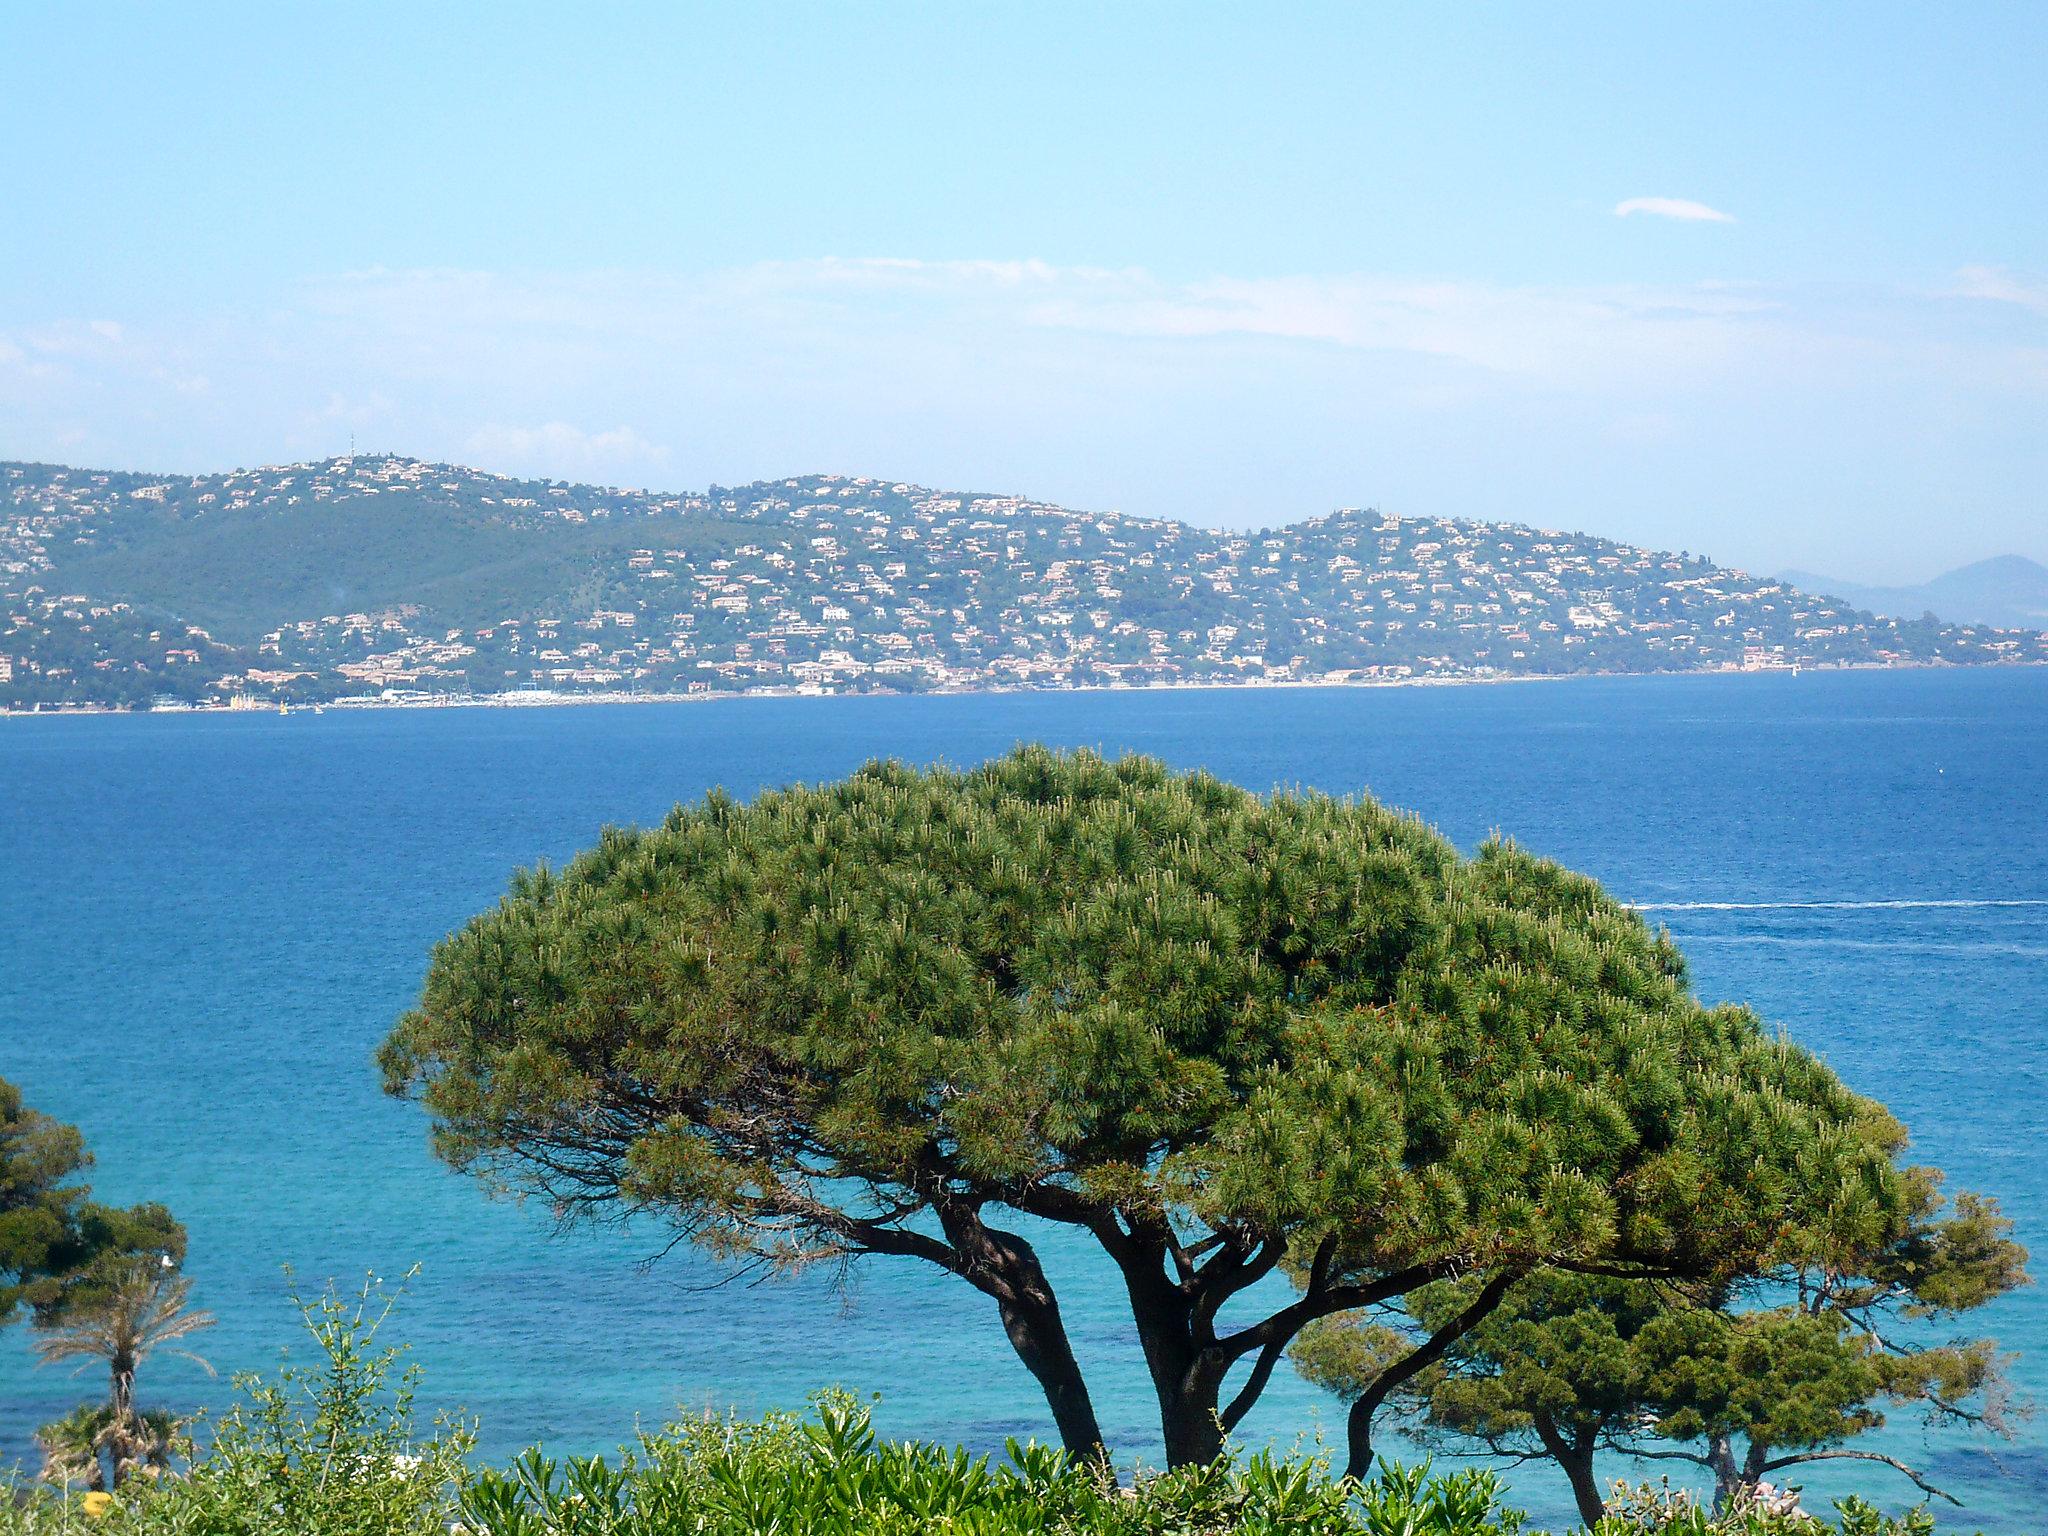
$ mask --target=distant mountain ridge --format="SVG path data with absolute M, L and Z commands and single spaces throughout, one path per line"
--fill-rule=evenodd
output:
M 1887 587 L 1846 582 L 1808 572 L 1786 571 L 1781 578 L 1805 590 L 1832 595 L 1878 614 L 1899 618 L 1916 618 L 1931 612 L 1944 621 L 2032 629 L 2048 628 L 2048 567 L 2020 555 L 2001 555 L 1960 567 L 1919 585 Z
M 538 481 L 378 454 L 191 477 L 0 463 L 0 704 L 10 708 L 406 696 L 962 689 L 1238 682 L 1318 682 L 2048 660 L 2042 634 L 1890 617 L 1707 561 L 1578 533 L 1348 509 L 1247 535 L 864 477 L 810 475 L 678 494 Z

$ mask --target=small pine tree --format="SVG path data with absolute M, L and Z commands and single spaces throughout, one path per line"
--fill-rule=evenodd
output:
M 1854 1459 L 1890 1465 L 1930 1495 L 1941 1491 L 1897 1458 L 1848 1443 L 1885 1422 L 1888 1408 L 1917 1407 L 1934 1420 L 2008 1431 L 2004 1364 L 1992 1340 L 1941 1337 L 1932 1326 L 2024 1285 L 2026 1256 L 1994 1202 L 1965 1192 L 1944 1203 L 1934 1171 L 1915 1168 L 1901 1175 L 1911 1201 L 1887 1240 L 1853 1252 L 1805 1233 L 1788 1234 L 1777 1262 L 1707 1292 L 1657 1282 L 1555 1272 L 1528 1277 L 1433 1365 L 1405 1382 L 1393 1405 L 1426 1438 L 1518 1459 L 1548 1458 L 1567 1475 L 1583 1519 L 1595 1524 L 1606 1508 L 1593 1460 L 1598 1452 L 1688 1461 L 1713 1472 L 1720 1506 L 1739 1505 L 1775 1474 L 1814 1460 Z M 1469 1306 L 1473 1284 L 1465 1281 L 1418 1291 L 1398 1321 L 1359 1315 L 1322 1320 L 1304 1332 L 1292 1356 L 1307 1377 L 1353 1401 L 1424 1334 Z

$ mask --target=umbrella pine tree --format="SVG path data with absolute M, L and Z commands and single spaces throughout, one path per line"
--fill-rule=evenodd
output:
M 1476 1276 L 1474 1304 L 1388 1363 L 1388 1390 L 1426 1368 L 1524 1272 L 1557 1265 L 1622 1274 L 1723 1274 L 1766 1248 L 1789 1222 L 1879 1225 L 1899 1199 L 1892 1120 L 1742 1009 L 1699 1006 L 1674 948 L 1590 881 L 1500 842 L 1467 859 L 1418 821 L 1365 799 L 1255 794 L 1148 760 L 1025 748 L 968 772 L 874 763 L 840 783 L 681 806 L 651 830 L 611 829 L 565 869 L 520 872 L 504 899 L 437 947 L 420 998 L 381 1048 L 387 1087 L 424 1102 L 440 1157 L 503 1188 L 547 1199 L 565 1220 L 651 1214 L 733 1262 L 779 1268 L 889 1256 L 930 1265 L 985 1294 L 1073 1452 L 1102 1455 L 1102 1430 L 1056 1294 L 1021 1215 L 1084 1233 L 1120 1273 L 1174 1466 L 1214 1457 L 1307 1323 Z M 1353 1470 L 1370 1460 L 1370 1411 L 1353 1422 Z

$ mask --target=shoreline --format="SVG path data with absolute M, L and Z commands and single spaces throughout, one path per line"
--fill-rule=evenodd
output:
M 762 699 L 935 698 L 1084 693 L 1162 693 L 1200 691 L 1422 688 L 1557 683 L 1589 679 L 1712 678 L 1784 676 L 1845 673 L 1942 671 L 1973 672 L 2048 667 L 2048 662 L 2000 662 L 1971 666 L 1935 661 L 1900 663 L 1843 663 L 1824 665 L 1701 668 L 1683 671 L 1544 673 L 1329 680 L 1319 679 L 1166 682 L 1132 686 L 1092 683 L 1039 687 L 987 687 L 894 691 L 826 692 L 783 687 L 679 693 L 624 691 L 572 693 L 523 689 L 497 694 L 399 697 L 352 696 L 311 703 L 238 705 L 226 703 L 128 709 L 100 704 L 68 704 L 28 709 L 0 707 L 0 720 L 92 716 L 276 715 L 372 710 L 524 709 L 608 705 L 694 704 Z

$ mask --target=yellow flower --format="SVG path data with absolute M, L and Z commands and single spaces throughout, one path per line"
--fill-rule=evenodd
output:
M 89 1491 L 83 1495 L 82 1502 L 83 1511 L 87 1517 L 97 1520 L 106 1516 L 113 1509 L 114 1499 L 110 1493 L 103 1491 Z

